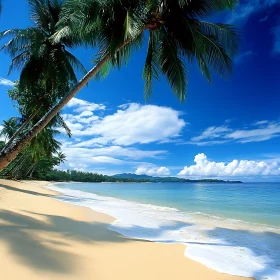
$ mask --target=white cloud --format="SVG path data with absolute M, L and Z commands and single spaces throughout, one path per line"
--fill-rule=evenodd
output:
M 76 98 L 72 98 L 68 104 L 67 104 L 66 108 L 72 108 L 74 112 L 79 113 L 81 113 L 85 111 L 90 111 L 105 110 L 106 108 L 107 107 L 103 104 L 98 104 L 90 102 L 80 99 Z
M 183 119 L 180 118 L 180 112 L 167 107 L 163 107 L 152 105 L 142 105 L 133 103 L 121 105 L 116 113 L 102 117 L 91 115 L 88 109 L 83 103 L 85 101 L 76 99 L 69 107 L 74 107 L 74 112 L 79 113 L 79 115 L 71 114 L 64 114 L 63 116 L 67 124 L 70 128 L 74 137 L 87 136 L 95 137 L 94 138 L 79 144 L 79 146 L 89 146 L 92 144 L 109 144 L 127 146 L 135 144 L 143 144 L 155 142 L 166 141 L 173 139 L 179 136 L 182 129 L 186 124 Z M 100 107 L 102 105 L 94 104 L 94 106 Z M 85 107 L 85 111 L 80 109 Z
M 203 132 L 200 136 L 194 137 L 191 140 L 191 141 L 196 142 L 206 139 L 213 139 L 219 137 L 224 134 L 232 130 L 227 127 L 228 126 L 224 126 L 216 127 L 212 126 L 203 131 Z
M 226 135 L 225 137 L 230 139 L 237 140 L 237 141 L 242 143 L 253 142 L 258 142 L 268 140 L 280 136 L 280 123 L 279 121 L 277 122 L 270 122 L 262 125 L 258 128 L 254 129 L 246 129 L 233 131 L 233 132 Z
M 197 141 L 199 142 L 189 141 L 184 142 L 181 144 L 190 144 L 198 146 L 210 146 L 223 144 L 229 142 L 229 140 L 211 140 L 207 141 Z
M 239 54 L 239 55 L 235 57 L 235 62 L 238 63 L 243 62 L 241 61 L 248 57 L 253 55 L 254 53 L 250 50 L 245 52 Z
M 106 147 L 90 148 L 74 147 L 71 142 L 68 144 L 63 143 L 62 149 L 64 153 L 66 153 L 68 161 L 73 161 L 81 159 L 81 160 L 85 159 L 87 162 L 91 162 L 91 157 L 107 156 L 114 157 L 121 157 L 121 158 L 137 160 L 145 158 L 157 158 L 166 155 L 167 151 L 163 150 L 140 150 L 132 147 L 110 146 Z
M 140 175 L 158 176 L 166 176 L 170 175 L 170 170 L 168 168 L 164 167 L 150 167 L 152 168 L 146 167 L 138 167 L 136 171 L 135 170 L 135 174 Z
M 209 161 L 206 155 L 202 153 L 195 155 L 194 160 L 195 164 L 190 166 L 185 166 L 183 170 L 180 171 L 178 175 L 183 177 L 190 176 L 208 176 L 221 177 L 226 176 L 231 177 L 254 176 L 280 176 L 280 167 L 276 162 L 268 163 L 264 161 L 242 160 L 234 160 L 228 163 L 222 162 Z
M 259 142 L 272 139 L 273 138 L 280 137 L 280 121 L 274 121 L 262 120 L 253 123 L 245 129 L 234 129 L 224 125 L 216 127 L 210 127 L 203 131 L 201 135 L 194 137 L 189 141 L 185 142 L 185 144 L 192 144 L 202 146 L 220 144 L 228 142 L 233 142 L 231 141 L 242 143 L 255 142 Z
M 0 85 L 9 86 L 14 86 L 14 82 L 13 82 L 10 80 L 4 78 L 0 78 Z
M 84 125 L 88 125 L 98 120 L 99 118 L 97 115 L 96 117 L 92 111 L 85 111 L 80 114 L 76 115 L 70 114 L 64 114 L 62 115 L 64 119 L 71 129 L 79 131 L 80 130 L 82 130 Z
M 148 150 L 144 148 L 133 147 L 132 145 L 139 144 L 169 142 L 175 141 L 180 135 L 181 130 L 186 124 L 182 118 L 180 118 L 181 113 L 171 108 L 152 105 L 142 105 L 133 103 L 120 105 L 115 112 L 110 111 L 102 104 L 91 103 L 80 99 L 75 98 L 67 105 L 67 109 L 63 115 L 66 123 L 72 131 L 73 139 L 63 138 L 58 140 L 63 141 L 62 150 L 66 155 L 67 161 L 62 167 L 79 170 L 91 171 L 96 169 L 101 170 L 104 166 L 108 167 L 104 172 L 108 174 L 112 166 L 116 166 L 125 165 L 127 170 L 134 166 L 148 166 L 152 168 L 151 164 L 142 161 L 147 158 L 156 159 L 165 157 L 168 152 L 165 150 Z M 169 170 L 163 167 L 152 171 L 159 176 L 164 176 L 169 174 Z
M 257 121 L 251 125 L 258 126 L 264 125 L 269 123 L 269 121 L 267 120 L 260 120 L 262 121 Z
M 139 162 L 139 160 L 146 158 L 151 158 L 153 159 L 162 157 L 166 155 L 167 151 L 161 150 L 141 150 L 131 147 L 111 146 L 94 148 L 82 147 L 75 147 L 71 141 L 63 142 L 62 149 L 63 153 L 65 153 L 67 161 L 63 164 L 63 168 L 67 168 L 84 171 L 90 171 L 98 169 L 105 165 L 107 169 L 102 172 L 107 174 L 111 169 L 111 166 L 117 165 L 121 165 L 132 166 L 147 163 Z
M 230 18 L 230 23 L 241 24 L 245 24 L 249 17 L 254 13 L 256 13 L 264 10 L 278 3 L 278 0 L 247 0 L 247 2 L 245 3 L 240 3 L 235 9 L 233 13 Z M 259 20 L 264 22 L 263 18 Z
M 272 31 L 273 31 L 274 40 L 274 44 L 272 52 L 273 54 L 278 55 L 280 54 L 280 25 L 275 27 L 274 27 Z
M 101 163 L 118 164 L 124 164 L 125 162 L 125 161 L 111 157 L 107 156 L 96 156 L 91 158 L 93 164 L 94 163 Z

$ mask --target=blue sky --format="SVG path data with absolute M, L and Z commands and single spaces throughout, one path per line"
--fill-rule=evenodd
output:
M 235 59 L 234 72 L 228 79 L 222 79 L 214 75 L 213 83 L 209 84 L 200 73 L 195 65 L 188 65 L 189 82 L 186 103 L 180 104 L 163 78 L 154 84 L 152 97 L 146 102 L 144 98 L 142 73 L 146 47 L 133 55 L 128 66 L 118 70 L 113 70 L 105 80 L 92 82 L 82 90 L 63 112 L 65 118 L 73 132 L 73 138 L 69 139 L 63 135 L 59 137 L 68 160 L 61 168 L 75 169 L 110 174 L 125 172 L 154 175 L 178 175 L 188 178 L 210 177 L 235 178 L 257 181 L 279 181 L 280 171 L 280 116 L 279 112 L 280 96 L 279 92 L 280 84 L 280 6 L 276 0 L 252 0 L 240 2 L 233 13 L 224 13 L 217 18 L 236 25 L 240 29 L 241 41 L 239 53 Z M 21 28 L 31 25 L 28 15 L 28 7 L 25 0 L 18 0 L 16 10 L 13 1 L 4 0 L 0 24 L 0 29 Z M 0 123 L 5 119 L 18 114 L 7 96 L 8 83 L 19 77 L 19 72 L 14 72 L 7 78 L 7 73 L 10 60 L 9 56 L 0 52 L 0 105 Z M 91 61 L 94 55 L 94 50 L 77 49 L 72 52 L 81 59 L 88 69 L 92 66 Z

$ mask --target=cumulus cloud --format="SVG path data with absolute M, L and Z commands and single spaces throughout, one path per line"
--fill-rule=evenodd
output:
M 204 130 L 201 135 L 194 137 L 189 141 L 185 142 L 185 144 L 192 144 L 200 146 L 212 145 L 230 142 L 248 143 L 249 142 L 259 142 L 269 140 L 273 138 L 280 137 L 280 121 L 274 121 L 262 120 L 253 123 L 245 129 L 234 129 L 229 127 L 229 125 L 218 126 L 216 127 L 212 126 Z
M 164 167 L 138 167 L 136 171 L 135 170 L 135 174 L 140 175 L 158 176 L 166 176 L 170 175 L 170 170 L 168 168 Z
M 66 108 L 72 108 L 74 112 L 79 113 L 81 113 L 85 111 L 90 111 L 105 110 L 106 108 L 107 107 L 103 104 L 98 104 L 87 101 L 80 99 L 76 98 L 72 98 L 68 104 L 67 104 Z
M 209 161 L 204 153 L 200 153 L 195 156 L 194 160 L 195 164 L 190 166 L 185 166 L 183 170 L 180 171 L 178 175 L 183 177 L 190 176 L 198 176 L 221 177 L 225 176 L 229 177 L 254 176 L 280 176 L 280 166 L 275 162 L 268 163 L 264 161 L 240 160 L 234 160 L 228 163 L 222 162 Z
M 139 149 L 139 144 L 172 142 L 179 138 L 181 130 L 186 124 L 181 117 L 181 113 L 171 108 L 152 105 L 142 105 L 133 103 L 120 105 L 116 111 L 109 110 L 102 104 L 95 104 L 75 97 L 67 106 L 63 116 L 66 123 L 72 131 L 73 138 L 69 139 L 62 136 L 59 140 L 63 143 L 62 150 L 66 155 L 68 162 L 61 167 L 89 171 L 98 168 L 99 171 L 102 167 L 125 165 L 127 170 L 134 166 L 152 166 L 142 159 L 157 159 L 165 157 L 168 151 L 164 150 L 148 150 L 146 145 Z M 159 176 L 164 176 L 170 173 L 167 169 L 158 167 L 156 170 L 152 171 Z M 112 168 L 108 167 L 105 173 Z M 137 148 L 132 145 L 138 145 Z
M 102 117 L 89 113 L 96 109 L 89 110 L 88 105 L 84 105 L 84 100 L 76 100 L 68 106 L 69 108 L 73 107 L 76 114 L 64 114 L 63 116 L 67 124 L 72 131 L 73 136 L 91 136 L 91 139 L 79 144 L 81 146 L 87 146 L 97 144 L 109 144 L 127 146 L 135 144 L 143 144 L 170 140 L 179 136 L 182 129 L 186 124 L 183 119 L 180 118 L 180 112 L 176 111 L 171 108 L 152 105 L 142 105 L 134 103 L 122 105 L 115 113 Z M 98 109 L 102 105 L 94 104 Z
M 9 86 L 14 86 L 14 82 L 13 82 L 10 80 L 4 78 L 0 78 L 0 85 Z
M 96 170 L 97 167 L 100 171 L 101 166 L 106 166 L 106 169 L 102 172 L 107 174 L 111 169 L 111 166 L 121 165 L 129 167 L 142 164 L 148 165 L 141 160 L 148 158 L 153 159 L 160 158 L 164 157 L 168 152 L 164 150 L 142 150 L 132 147 L 111 146 L 101 147 L 78 147 L 74 145 L 72 141 L 63 141 L 62 150 L 65 154 L 68 161 L 60 167 L 67 168 L 84 171 L 89 171 Z

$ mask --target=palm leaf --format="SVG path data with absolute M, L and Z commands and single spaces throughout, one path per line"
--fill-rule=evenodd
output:
M 77 70 L 83 74 L 85 75 L 87 72 L 86 68 L 84 66 L 76 57 L 66 50 L 64 50 L 64 53 L 67 59 L 71 65 L 72 67 L 73 68 Z
M 179 98 L 182 103 L 185 100 L 186 96 L 187 80 L 186 69 L 181 57 L 179 57 L 178 52 L 178 48 L 174 41 L 170 38 L 168 36 L 165 30 L 162 27 L 160 35 L 159 58 L 161 70 L 166 76 L 169 83 L 171 87 L 174 92 Z
M 144 68 L 143 77 L 145 81 L 145 99 L 149 98 L 152 92 L 152 79 L 154 78 L 159 79 L 159 66 L 157 50 L 156 44 L 157 45 L 155 33 L 154 31 L 150 31 L 150 33 L 148 45 L 148 50 L 147 54 Z

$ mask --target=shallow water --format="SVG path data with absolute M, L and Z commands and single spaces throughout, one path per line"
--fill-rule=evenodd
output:
M 280 279 L 280 183 L 275 183 L 211 184 L 203 183 L 105 183 L 100 184 L 86 183 L 60 183 L 51 187 L 65 194 L 59 199 L 72 203 L 89 207 L 93 209 L 113 216 L 118 218 L 109 228 L 127 236 L 168 243 L 183 243 L 187 245 L 185 255 L 218 271 L 241 276 L 252 276 L 258 279 Z

